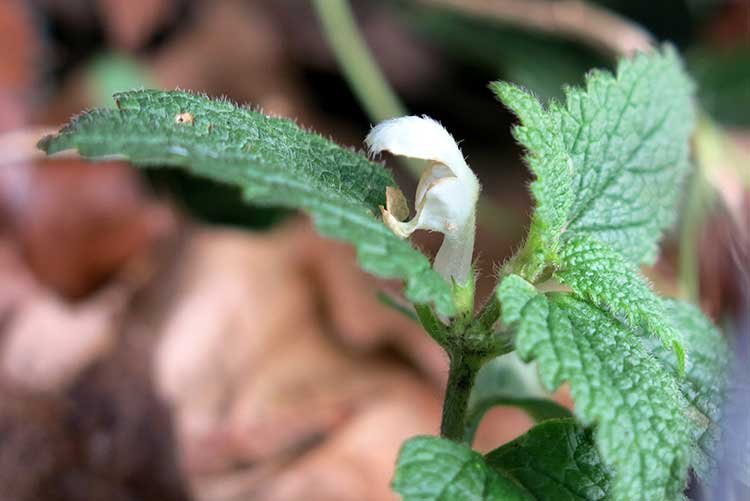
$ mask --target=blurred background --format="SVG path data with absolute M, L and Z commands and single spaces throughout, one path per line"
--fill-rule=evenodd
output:
M 696 84 L 700 118 L 692 143 L 696 171 L 686 184 L 677 227 L 667 238 L 661 260 L 645 272 L 659 292 L 696 301 L 724 329 L 737 354 L 736 391 L 748 380 L 748 265 L 750 257 L 750 2 L 739 0 L 603 0 L 586 2 L 535 0 L 415 0 L 393 1 L 287 0 L 1 0 L 0 7 L 0 497 L 4 500 L 389 500 L 394 461 L 401 441 L 416 434 L 437 434 L 447 363 L 443 354 L 411 320 L 377 300 L 378 289 L 399 297 L 398 286 L 360 273 L 349 246 L 319 238 L 300 214 L 243 206 L 236 192 L 167 170 L 139 172 L 122 163 L 87 164 L 71 156 L 47 161 L 35 148 L 36 140 L 85 108 L 112 105 L 111 93 L 138 87 L 181 88 L 229 98 L 286 117 L 356 149 L 373 123 L 404 113 L 429 114 L 451 130 L 484 185 L 477 248 L 481 297 L 491 292 L 493 270 L 519 245 L 529 216 L 528 175 L 510 131 L 515 119 L 493 98 L 486 84 L 498 78 L 523 84 L 545 100 L 561 98 L 564 84 L 579 84 L 588 68 L 613 66 L 616 57 L 668 39 L 682 52 Z M 497 408 L 487 415 L 475 447 L 486 451 L 523 433 L 532 422 L 516 408 Z M 729 447 L 722 486 L 747 494 L 750 464 L 738 462 Z M 746 393 L 738 393 L 727 419 L 739 438 L 750 436 Z M 512 379 L 530 388 L 536 383 L 512 361 L 498 361 Z M 413 191 L 416 179 L 410 168 L 388 160 L 403 188 Z M 414 240 L 427 254 L 436 251 L 440 236 L 422 234 Z M 704 495 L 706 499 L 726 499 L 724 491 Z M 554 398 L 571 405 L 564 389 Z

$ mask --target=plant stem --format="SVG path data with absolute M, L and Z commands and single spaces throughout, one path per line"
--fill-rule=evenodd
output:
M 407 115 L 407 110 L 389 84 L 380 69 L 368 47 L 358 27 L 348 0 L 313 0 L 313 4 L 321 23 L 326 38 L 350 87 L 368 116 L 375 124 L 387 119 Z M 401 162 L 416 179 L 420 178 L 423 168 L 422 163 L 404 158 Z
M 466 443 L 466 415 L 469 399 L 476 375 L 479 369 L 480 365 L 474 358 L 468 357 L 459 350 L 454 350 L 450 357 L 450 366 L 449 377 L 445 395 L 441 427 L 441 436 L 460 443 Z
M 705 219 L 705 200 L 703 194 L 703 185 L 702 172 L 695 170 L 688 181 L 688 190 L 686 203 L 681 224 L 679 240 L 678 282 L 681 295 L 686 301 L 695 302 L 699 299 L 700 284 L 698 248 L 700 244 L 700 231 Z
M 377 122 L 406 114 L 405 108 L 390 87 L 374 59 L 357 27 L 351 8 L 347 0 L 312 0 L 329 43 L 341 68 L 353 91 L 370 118 Z
M 386 79 L 368 47 L 358 27 L 348 0 L 311 0 L 322 26 L 324 34 L 348 83 L 370 120 L 375 124 L 390 118 L 408 115 L 408 111 Z M 489 231 L 500 233 L 498 225 L 503 224 L 506 232 L 511 235 L 522 231 L 523 227 L 522 221 L 515 212 L 484 197 L 480 197 L 478 204 L 479 223 Z M 399 162 L 412 176 L 415 180 L 420 180 L 425 162 L 407 158 L 400 158 Z

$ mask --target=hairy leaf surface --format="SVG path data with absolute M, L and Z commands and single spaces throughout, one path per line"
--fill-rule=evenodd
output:
M 668 48 L 661 51 L 621 60 L 615 76 L 607 72 L 593 72 L 586 78 L 586 91 L 574 88 L 568 90 L 564 108 L 553 107 L 549 113 L 560 113 L 564 142 L 576 168 L 573 183 L 575 199 L 570 213 L 568 231 L 591 234 L 620 252 L 633 262 L 654 262 L 662 231 L 672 224 L 675 214 L 675 205 L 683 180 L 689 169 L 689 138 L 694 124 L 693 87 L 674 49 Z
M 567 224 L 571 206 L 574 200 L 571 181 L 574 174 L 574 166 L 572 160 L 565 147 L 560 125 L 560 117 L 546 112 L 537 98 L 521 88 L 505 82 L 494 82 L 490 87 L 500 100 L 518 116 L 522 124 L 513 128 L 513 136 L 528 150 L 525 159 L 535 178 L 530 187 L 535 203 L 535 208 L 526 248 L 532 255 L 523 257 L 529 262 L 525 264 L 529 269 L 521 272 L 526 276 L 532 276 L 539 272 L 549 255 L 554 255 L 559 243 L 560 236 Z
M 674 350 L 677 355 L 679 373 L 684 372 L 685 353 L 680 332 L 676 330 L 663 305 L 663 300 L 654 293 L 641 275 L 637 267 L 627 261 L 619 254 L 589 235 L 574 235 L 565 238 L 560 254 L 559 269 L 555 272 L 555 276 L 574 290 L 578 295 L 603 309 L 610 311 L 617 318 L 625 321 L 636 333 L 642 329 L 660 339 L 665 346 Z
M 694 469 L 703 480 L 707 480 L 716 462 L 717 447 L 719 446 L 721 409 L 727 390 L 727 379 L 729 367 L 729 357 L 727 345 L 720 332 L 698 308 L 690 304 L 674 300 L 664 300 L 665 310 L 683 337 L 689 356 L 686 362 L 684 378 L 679 380 L 681 391 L 696 412 L 695 420 L 698 425 L 696 429 L 698 435 L 691 462 Z M 674 360 L 664 348 L 655 344 L 651 351 L 670 368 L 677 373 Z
M 522 311 L 529 301 L 538 295 L 536 288 L 530 283 L 517 275 L 507 275 L 500 284 L 496 292 L 499 301 L 501 305 L 501 317 L 504 324 L 510 325 L 520 320 Z
M 425 257 L 386 228 L 375 215 L 379 205 L 385 205 L 385 188 L 395 184 L 384 166 L 368 161 L 363 155 L 341 147 L 284 119 L 271 117 L 232 104 L 178 91 L 171 92 L 144 90 L 115 94 L 118 110 L 97 109 L 78 116 L 56 135 L 40 141 L 40 147 L 50 154 L 72 148 L 89 158 L 124 158 L 138 165 L 149 166 L 165 165 L 183 167 L 196 175 L 238 187 L 253 204 L 299 208 L 311 213 L 321 234 L 351 242 L 357 249 L 359 261 L 364 269 L 379 276 L 405 279 L 407 298 L 417 303 L 435 303 L 441 313 L 448 315 L 454 313 L 449 285 L 434 271 Z
M 515 129 L 515 135 L 528 150 L 527 159 L 536 180 L 531 186 L 537 206 L 529 236 L 533 255 L 556 250 L 560 232 L 591 235 L 622 254 L 632 263 L 651 262 L 655 259 L 661 233 L 673 222 L 675 205 L 682 182 L 688 170 L 689 137 L 694 121 L 692 86 L 675 51 L 667 48 L 620 61 L 615 75 L 604 71 L 594 71 L 587 76 L 585 89 L 568 88 L 564 104 L 554 102 L 545 110 L 531 95 L 507 84 L 497 83 L 492 86 L 501 101 L 518 115 L 521 125 Z M 548 246 L 543 251 L 535 247 Z
M 516 345 L 520 356 L 528 361 L 538 359 L 540 366 L 540 376 L 549 390 L 554 390 L 565 381 L 569 382 L 576 405 L 576 413 L 585 425 L 596 425 L 596 442 L 603 460 L 614 472 L 612 492 L 615 499 L 630 500 L 645 499 L 676 499 L 684 489 L 688 459 L 688 447 L 695 434 L 695 423 L 690 419 L 689 405 L 682 395 L 673 376 L 645 349 L 640 340 L 605 312 L 570 295 L 553 294 L 548 297 L 538 294 L 523 307 L 519 321 Z

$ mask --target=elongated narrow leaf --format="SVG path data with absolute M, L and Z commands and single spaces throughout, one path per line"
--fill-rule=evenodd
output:
M 482 455 L 466 447 L 446 439 L 424 436 L 410 439 L 403 446 L 399 455 L 393 488 L 406 501 L 529 501 L 534 499 L 517 483 L 487 465 Z
M 124 158 L 138 165 L 151 166 L 165 165 L 182 167 L 197 175 L 238 187 L 253 204 L 299 208 L 311 213 L 321 234 L 350 242 L 357 248 L 359 260 L 363 268 L 379 276 L 405 279 L 407 297 L 417 303 L 435 303 L 441 313 L 448 315 L 454 313 L 449 285 L 433 270 L 425 257 L 386 228 L 375 215 L 379 205 L 385 205 L 385 187 L 395 185 L 391 176 L 381 165 L 370 162 L 362 155 L 339 146 L 299 127 L 289 120 L 271 117 L 221 101 L 216 101 L 188 93 L 146 90 L 122 93 L 115 96 L 118 110 L 97 109 L 74 118 L 60 133 L 41 140 L 40 147 L 50 154 L 72 148 L 89 158 Z
M 537 425 L 517 439 L 498 448 L 486 455 L 486 460 L 489 465 L 520 483 L 539 500 L 574 501 L 597 501 L 610 499 L 611 477 L 609 469 L 603 464 L 595 444 L 592 431 L 585 429 L 573 419 L 553 419 Z

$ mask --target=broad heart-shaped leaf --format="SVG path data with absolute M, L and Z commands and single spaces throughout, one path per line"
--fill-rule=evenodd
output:
M 537 425 L 525 434 L 489 453 L 485 457 L 488 464 L 499 471 L 514 479 L 539 500 L 574 501 L 598 501 L 610 498 L 611 478 L 610 471 L 602 462 L 594 442 L 592 430 L 584 428 L 573 419 L 552 419 Z
M 520 485 L 488 466 L 482 455 L 460 444 L 438 437 L 421 436 L 410 439 L 403 445 L 399 455 L 393 489 L 402 496 L 404 501 L 518 501 L 534 499 Z
M 454 311 L 449 285 L 434 271 L 425 257 L 386 228 L 375 215 L 379 205 L 385 205 L 385 187 L 394 185 L 391 175 L 380 165 L 368 161 L 363 155 L 341 147 L 284 119 L 271 117 L 231 104 L 180 91 L 141 90 L 116 94 L 117 110 L 97 109 L 75 117 L 59 134 L 42 139 L 39 146 L 49 154 L 74 148 L 87 158 L 124 158 L 137 165 L 150 166 L 168 165 L 182 167 L 196 175 L 238 187 L 253 204 L 304 209 L 310 213 L 322 234 L 350 242 L 357 248 L 359 261 L 364 269 L 379 276 L 405 279 L 407 298 L 417 303 L 434 303 L 441 314 L 451 315 Z
M 564 236 L 559 258 L 559 263 L 554 275 L 562 282 L 570 286 L 578 295 L 603 309 L 610 311 L 616 318 L 624 320 L 631 329 L 637 332 L 641 329 L 659 338 L 665 346 L 676 352 L 680 375 L 684 372 L 685 354 L 680 333 L 676 330 L 663 305 L 663 300 L 654 293 L 641 275 L 637 267 L 624 259 L 621 255 L 589 235 L 575 234 Z
M 666 312 L 682 335 L 689 357 L 687 358 L 684 377 L 679 380 L 681 391 L 698 415 L 698 421 L 702 424 L 698 428 L 699 435 L 692 455 L 691 464 L 701 479 L 708 480 L 716 461 L 716 455 L 720 437 L 720 428 L 721 408 L 726 395 L 729 364 L 729 356 L 726 342 L 713 324 L 695 306 L 675 300 L 663 300 Z M 651 351 L 668 367 L 677 372 L 673 357 L 661 346 L 654 344 Z
M 682 395 L 673 376 L 647 351 L 638 338 L 607 313 L 569 294 L 537 294 L 523 308 L 517 326 L 516 346 L 520 356 L 526 360 L 538 359 L 542 381 L 552 391 L 565 381 L 570 383 L 571 392 L 576 404 L 575 411 L 585 426 L 596 425 L 596 442 L 604 462 L 613 472 L 612 497 L 623 500 L 677 499 L 685 486 L 689 449 L 698 425 L 692 418 L 688 403 Z
M 527 149 L 530 167 L 537 179 L 531 186 L 538 207 L 528 239 L 532 242 L 532 253 L 549 252 L 533 248 L 537 244 L 553 242 L 562 231 L 591 235 L 618 251 L 633 263 L 652 262 L 656 257 L 658 242 L 663 230 L 673 222 L 675 202 L 688 168 L 688 140 L 694 121 L 692 86 L 675 51 L 667 48 L 620 61 L 615 75 L 600 70 L 587 75 L 585 89 L 568 88 L 564 105 L 552 102 L 546 111 L 528 94 L 505 84 L 496 84 L 493 88 L 500 99 L 520 117 L 521 125 L 514 133 Z

